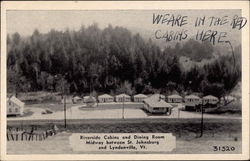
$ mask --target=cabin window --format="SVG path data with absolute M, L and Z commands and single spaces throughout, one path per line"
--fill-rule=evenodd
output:
M 18 108 L 15 108 L 15 112 L 18 112 Z
M 12 112 L 11 108 L 9 108 L 9 112 Z

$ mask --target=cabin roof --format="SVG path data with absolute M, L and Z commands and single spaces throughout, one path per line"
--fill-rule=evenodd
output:
M 83 99 L 78 96 L 74 96 L 76 97 L 73 97 L 73 99 L 77 99 L 78 100 Z
M 108 94 L 104 94 L 97 97 L 100 98 L 112 98 L 114 97 Z
M 12 97 L 8 99 L 10 101 L 20 106 L 24 106 L 24 102 L 23 102 L 14 96 L 12 96 Z
M 116 95 L 116 97 L 129 97 L 130 99 L 130 96 L 126 94 L 123 93 L 123 94 Z
M 175 95 L 171 95 L 167 97 L 169 98 L 182 98 L 182 96 L 174 94 Z
M 149 96 L 142 94 L 138 94 L 133 96 L 136 98 L 140 98 L 143 97 L 144 98 Z
M 150 98 L 146 98 L 148 99 L 144 99 L 144 102 L 150 106 L 151 107 L 155 107 L 168 108 L 172 108 L 172 105 L 171 105 L 163 100 L 157 100 Z
M 161 94 L 154 94 L 152 95 L 148 98 L 156 99 L 154 100 L 159 100 L 159 98 L 163 99 L 167 98 L 163 95 Z
M 85 102 L 95 102 L 96 100 L 96 98 L 92 96 L 85 96 L 84 99 Z
M 218 98 L 214 96 L 210 95 L 206 95 L 208 96 L 203 97 L 203 99 L 214 99 L 218 100 Z
M 236 100 L 237 98 L 233 96 L 232 96 L 229 95 L 224 97 L 228 100 Z
M 195 95 L 187 95 L 189 96 L 185 96 L 185 98 L 190 99 L 199 99 L 201 98 Z

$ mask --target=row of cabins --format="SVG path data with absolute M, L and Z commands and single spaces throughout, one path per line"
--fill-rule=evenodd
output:
M 144 104 L 144 109 L 152 113 L 170 113 L 171 111 L 172 105 L 176 103 L 184 103 L 185 107 L 185 110 L 195 110 L 203 104 L 203 105 L 207 105 L 207 104 L 216 106 L 215 105 L 219 102 L 218 98 L 211 95 L 206 96 L 202 98 L 199 97 L 195 95 L 189 95 L 184 97 L 184 100 L 182 96 L 175 94 L 176 95 L 171 95 L 167 97 L 163 95 L 159 94 L 154 94 L 150 96 L 149 96 L 142 94 L 138 94 L 133 96 L 133 101 L 136 102 L 143 102 Z M 131 102 L 132 100 L 131 96 L 125 94 L 121 94 L 114 97 L 110 95 L 106 94 L 105 94 L 98 96 L 96 101 L 95 97 L 90 96 L 86 96 L 83 98 L 83 102 L 88 103 L 89 98 L 93 97 L 92 98 L 92 102 L 96 102 L 98 100 L 99 103 L 121 102 Z
M 136 102 L 143 102 L 144 104 L 144 108 L 148 111 L 152 113 L 171 113 L 172 103 L 181 103 L 183 102 L 183 98 L 181 96 L 177 95 L 171 95 L 166 98 L 164 95 L 158 94 L 154 94 L 150 96 L 149 97 L 143 94 L 138 94 L 133 97 L 133 101 Z M 187 110 L 193 110 L 197 107 L 196 106 L 208 104 L 216 105 L 219 101 L 219 99 L 218 98 L 211 95 L 206 96 L 201 99 L 201 98 L 195 95 L 189 95 L 185 97 L 184 98 L 184 102 L 186 111 Z M 24 103 L 14 96 L 13 96 L 7 99 L 7 115 L 23 115 L 24 107 Z M 105 94 L 98 96 L 98 102 L 102 103 L 109 102 L 131 102 L 131 98 L 129 95 L 123 94 L 118 95 L 114 97 L 110 95 L 106 94 Z M 95 97 L 91 96 L 84 96 L 83 101 L 86 103 L 94 103 L 97 101 Z M 79 102 L 83 102 L 81 97 L 75 96 L 77 97 L 73 97 L 72 101 L 75 103 Z M 231 96 L 227 96 L 226 99 L 230 101 L 235 101 L 236 99 L 237 98 Z
M 121 94 L 114 97 L 110 95 L 106 94 L 98 96 L 98 100 L 100 103 L 109 102 L 115 102 L 113 101 L 120 102 L 130 102 L 132 101 L 131 96 L 125 94 Z M 143 94 L 137 94 L 139 95 L 135 95 L 133 98 L 133 101 L 136 102 L 142 102 L 146 97 L 147 99 L 147 96 Z
M 105 94 L 98 96 L 96 101 L 96 98 L 92 96 L 87 96 L 83 97 L 83 102 L 86 103 L 92 101 L 92 102 L 96 102 L 98 100 L 99 103 L 103 103 L 116 102 L 130 102 L 132 101 L 131 96 L 125 94 L 121 94 L 114 97 L 110 95 L 106 94 Z M 143 94 L 138 94 L 133 97 L 133 101 L 136 102 L 142 102 L 145 98 L 149 97 Z M 78 103 L 82 101 L 82 98 L 78 97 L 80 96 L 76 96 L 72 99 L 73 103 Z
M 163 95 L 155 94 L 149 97 L 160 98 L 168 102 L 169 103 L 184 103 L 189 106 L 195 106 L 201 104 L 216 104 L 220 101 L 219 100 L 217 97 L 210 95 L 201 98 L 195 95 L 190 95 L 183 97 L 179 95 L 171 95 L 167 97 L 166 97 Z M 131 96 L 125 94 L 121 94 L 114 97 L 110 95 L 106 94 L 105 94 L 98 96 L 96 101 L 96 98 L 92 96 L 85 96 L 83 99 L 83 103 L 84 102 L 94 101 L 95 102 L 98 100 L 99 103 L 118 102 L 131 102 L 132 100 Z M 148 98 L 148 96 L 143 94 L 138 94 L 133 96 L 133 101 L 136 102 L 143 102 L 144 99 Z M 72 101 L 75 103 L 82 101 L 81 97 L 75 96 Z
M 166 113 L 169 115 L 170 115 L 174 104 L 179 103 L 184 103 L 185 110 L 190 111 L 192 111 L 200 109 L 201 105 L 205 105 L 205 107 L 215 107 L 219 101 L 219 100 L 217 97 L 210 95 L 201 98 L 195 95 L 189 95 L 184 97 L 184 100 L 181 96 L 177 95 L 171 95 L 166 98 L 164 95 L 158 95 L 152 95 L 154 96 L 152 99 L 152 96 L 148 98 L 144 99 L 144 108 L 151 113 Z M 166 100 L 167 102 L 164 101 Z

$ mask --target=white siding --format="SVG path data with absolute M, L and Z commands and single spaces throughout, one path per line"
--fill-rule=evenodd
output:
M 20 106 L 9 100 L 7 103 L 7 115 L 23 115 L 23 108 L 25 107 L 21 106 Z

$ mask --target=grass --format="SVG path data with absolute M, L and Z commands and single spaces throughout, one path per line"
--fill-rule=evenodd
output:
M 61 131 L 65 130 L 69 132 L 75 133 L 79 132 L 86 133 L 151 133 L 149 132 L 159 133 L 164 132 L 162 133 L 172 132 L 175 136 L 179 136 L 184 139 L 185 138 L 189 139 L 199 134 L 200 132 L 200 119 L 157 119 L 147 120 L 141 119 L 119 120 L 114 120 L 95 120 L 83 121 L 79 120 L 69 121 L 68 120 L 67 129 L 64 129 L 64 124 L 63 120 L 56 122 L 49 121 L 49 120 L 41 122 L 42 121 L 31 121 L 33 122 L 25 121 L 8 121 L 7 125 L 13 127 L 17 127 L 21 126 L 24 128 L 29 128 L 34 125 L 41 129 L 45 129 L 53 123 L 56 124 Z M 241 120 L 205 119 L 204 122 L 204 135 L 208 135 L 210 137 L 217 135 L 222 137 L 226 135 L 237 134 L 237 137 L 240 137 L 241 129 Z
M 41 104 L 34 104 L 26 105 L 26 107 L 38 108 L 47 109 L 54 111 L 54 112 L 59 111 L 63 111 L 64 109 L 64 105 L 61 103 L 43 103 Z M 74 103 L 67 103 L 66 105 L 66 109 L 70 108 L 73 104 Z
M 117 109 L 122 109 L 123 107 L 123 105 L 125 109 L 132 108 L 140 108 L 144 105 L 140 104 L 124 104 L 124 105 L 121 103 L 119 104 L 98 104 L 98 106 L 91 107 L 87 106 L 83 106 L 78 109 L 85 111 L 98 110 L 102 110 Z
M 34 112 L 33 112 L 28 109 L 26 109 L 25 111 L 24 109 L 24 114 L 20 117 L 25 117 L 33 115 Z
M 144 112 L 145 112 L 147 116 L 164 116 L 165 115 L 166 117 L 167 113 L 152 113 L 143 108 L 139 108 Z

